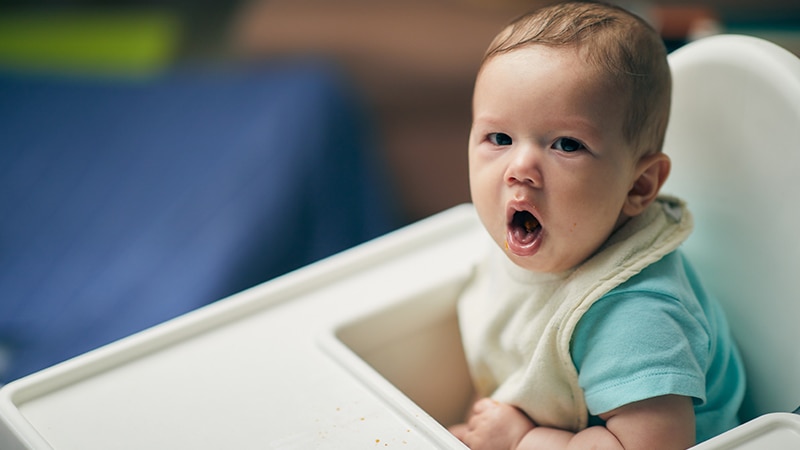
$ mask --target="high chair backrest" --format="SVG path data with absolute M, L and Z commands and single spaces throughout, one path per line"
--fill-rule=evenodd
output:
M 800 59 L 781 47 L 757 38 L 734 35 L 719 35 L 695 41 L 669 55 L 673 76 L 673 104 L 664 150 L 673 160 L 672 173 L 662 192 L 675 194 L 686 199 L 695 217 L 695 232 L 683 246 L 709 289 L 722 303 L 746 365 L 748 380 L 748 392 L 740 415 L 745 419 L 768 412 L 791 411 L 800 404 L 800 206 Z

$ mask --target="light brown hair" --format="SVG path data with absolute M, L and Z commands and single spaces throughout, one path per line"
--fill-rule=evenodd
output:
M 669 116 L 671 93 L 671 79 L 664 43 L 656 31 L 641 18 L 617 6 L 596 2 L 568 2 L 545 7 L 516 19 L 497 35 L 485 53 L 482 65 L 493 56 L 531 45 L 564 46 L 575 46 L 591 65 L 603 73 L 612 86 L 618 89 L 627 105 L 627 114 L 624 120 L 622 132 L 628 143 L 636 149 L 637 156 L 661 151 Z

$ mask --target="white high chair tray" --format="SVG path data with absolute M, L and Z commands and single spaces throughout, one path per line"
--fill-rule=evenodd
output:
M 470 205 L 463 205 L 384 237 L 71 360 L 8 384 L 0 389 L 0 449 L 198 449 L 421 448 L 466 448 L 441 425 L 458 421 L 469 399 L 471 388 L 460 347 L 454 303 L 486 237 Z M 765 416 L 701 445 L 703 449 L 761 448 L 799 447 L 800 420 L 789 414 Z
M 439 423 L 351 351 L 340 339 L 348 340 L 364 354 L 385 349 L 388 357 L 402 357 L 403 342 L 427 336 L 425 329 L 454 331 L 450 323 L 458 286 L 467 275 L 476 253 L 472 244 L 482 232 L 470 206 L 463 206 L 361 246 L 79 357 L 11 383 L 0 389 L 0 448 L 106 449 L 333 448 L 457 448 L 461 446 Z M 428 357 L 445 363 L 454 356 L 436 353 L 436 349 L 423 346 L 410 360 Z M 436 379 L 436 373 L 417 375 L 420 385 Z M 377 361 L 386 368 L 404 361 Z M 442 380 L 445 392 L 456 380 Z M 399 303 L 410 304 L 410 309 L 396 308 Z
M 756 418 L 728 432 L 695 446 L 693 450 L 734 450 L 795 449 L 800 448 L 800 415 L 789 413 L 770 413 Z

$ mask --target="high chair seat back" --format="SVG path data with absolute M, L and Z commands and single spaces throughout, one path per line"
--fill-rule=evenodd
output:
M 800 99 L 800 59 L 779 46 L 757 38 L 734 35 L 718 35 L 691 43 L 671 54 L 669 60 L 673 73 L 673 104 L 664 149 L 673 161 L 672 173 L 663 191 L 686 198 L 695 217 L 695 230 L 684 247 L 709 289 L 723 304 L 746 365 L 749 389 L 742 410 L 743 420 L 768 412 L 791 411 L 800 404 L 800 255 Z

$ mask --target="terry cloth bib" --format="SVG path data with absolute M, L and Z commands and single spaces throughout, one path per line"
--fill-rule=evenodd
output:
M 475 269 L 474 275 L 462 294 L 458 308 L 463 345 L 477 394 L 519 407 L 537 424 L 577 432 L 587 427 L 588 413 L 586 403 L 570 353 L 570 344 L 574 329 L 585 312 L 602 296 L 677 248 L 691 233 L 693 219 L 682 200 L 661 196 L 641 214 L 631 219 L 611 236 L 595 255 L 573 270 L 558 274 L 540 274 L 531 272 L 514 265 L 497 246 L 492 244 L 487 256 Z

